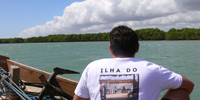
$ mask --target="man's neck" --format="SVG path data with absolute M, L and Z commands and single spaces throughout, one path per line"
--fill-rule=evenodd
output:
M 134 59 L 135 55 L 135 54 L 132 56 L 118 56 L 112 55 L 114 59 L 115 58 L 126 58 L 133 57 Z

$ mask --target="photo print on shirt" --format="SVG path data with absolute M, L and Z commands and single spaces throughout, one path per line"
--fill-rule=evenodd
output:
M 101 100 L 138 100 L 139 86 L 139 74 L 124 74 L 122 75 L 100 75 L 100 92 Z

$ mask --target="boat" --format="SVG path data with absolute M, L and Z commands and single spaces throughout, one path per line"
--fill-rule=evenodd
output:
M 42 88 L 43 87 L 39 93 L 40 96 L 43 95 L 41 96 L 45 95 L 40 93 L 43 91 L 44 93 L 44 87 L 47 88 L 52 88 L 55 90 L 56 90 L 62 94 L 62 93 L 66 93 L 68 95 L 72 97 L 74 96 L 74 91 L 78 83 L 79 82 L 70 79 L 59 76 L 58 75 L 58 74 L 73 73 L 77 74 L 79 72 L 72 71 L 65 69 L 55 68 L 54 70 L 54 74 L 55 74 L 56 69 L 58 73 L 56 73 L 56 75 L 53 75 L 53 73 L 51 73 L 34 68 L 30 66 L 25 65 L 18 62 L 12 60 L 5 56 L 1 55 L 0 56 L 0 67 L 7 72 L 11 74 L 11 79 L 17 84 L 19 84 L 18 81 L 19 83 L 18 79 L 24 82 L 29 83 L 38 83 L 42 84 Z M 52 78 L 53 76 L 56 80 L 55 80 Z M 32 90 L 34 90 L 34 87 L 32 87 Z M 51 77 L 52 79 L 51 81 Z M 54 82 L 56 81 L 58 82 Z M 71 97 L 70 99 L 72 99 Z M 58 83 L 58 86 L 57 84 Z

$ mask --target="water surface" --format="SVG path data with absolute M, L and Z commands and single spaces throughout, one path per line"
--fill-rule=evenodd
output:
M 35 43 L 13 44 L 0 44 L 0 55 L 8 56 L 12 60 L 43 70 L 51 73 L 54 67 L 59 67 L 72 70 L 77 71 L 81 73 L 87 65 L 89 63 L 92 61 L 103 58 L 111 58 L 112 56 L 109 51 L 109 42 L 65 42 L 61 43 Z M 200 65 L 200 41 L 140 41 L 140 49 L 136 56 L 138 58 L 144 59 L 158 64 L 187 77 L 195 83 L 195 88 L 191 96 L 191 100 L 199 100 L 200 86 L 200 81 L 199 79 L 200 73 L 199 69 Z M 80 79 L 80 75 L 63 75 L 63 76 L 77 81 Z M 159 98 L 164 94 L 162 92 Z

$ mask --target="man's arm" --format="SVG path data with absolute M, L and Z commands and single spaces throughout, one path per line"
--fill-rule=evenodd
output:
M 187 78 L 183 76 L 182 77 L 183 80 L 181 86 L 177 89 L 169 89 L 165 94 L 161 100 L 190 100 L 189 96 L 192 91 L 194 87 L 194 83 Z
M 192 92 L 194 87 L 194 83 L 190 80 L 184 76 L 182 76 L 183 81 L 182 82 L 181 86 L 178 88 L 185 89 L 187 90 L 190 95 L 191 93 Z
M 179 89 L 169 89 L 165 94 L 161 100 L 190 100 L 189 94 L 187 90 L 185 89 L 177 88 Z
M 91 100 L 88 98 L 82 98 L 78 96 L 75 94 L 73 100 Z

